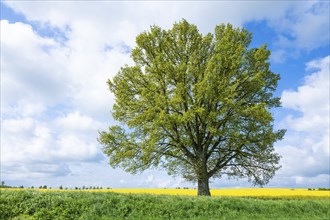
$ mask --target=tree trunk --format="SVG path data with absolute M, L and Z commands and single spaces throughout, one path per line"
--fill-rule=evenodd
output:
M 199 178 L 198 179 L 198 196 L 211 196 L 209 186 L 209 178 L 207 177 L 201 177 Z

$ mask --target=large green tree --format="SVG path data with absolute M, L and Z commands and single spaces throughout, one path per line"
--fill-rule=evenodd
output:
M 132 51 L 131 56 L 136 65 L 122 67 L 115 77 L 107 82 L 116 99 L 113 108 L 113 118 L 121 122 L 122 126 L 111 126 L 108 131 L 101 131 L 98 140 L 103 146 L 103 151 L 109 158 L 109 162 L 112 167 L 120 167 L 132 173 L 155 167 L 165 168 L 169 174 L 183 176 L 186 180 L 198 182 L 198 195 L 210 195 L 209 184 L 210 178 L 218 178 L 224 175 L 231 177 L 247 178 L 255 184 L 262 185 L 266 184 L 280 167 L 279 162 L 280 156 L 274 152 L 273 143 L 283 138 L 285 130 L 273 130 L 273 117 L 269 109 L 280 106 L 280 99 L 273 96 L 280 76 L 271 72 L 269 61 L 270 51 L 264 46 L 257 48 L 248 48 L 253 35 L 244 29 L 236 28 L 229 24 L 216 26 L 213 34 L 209 33 L 203 36 L 194 25 L 183 20 L 168 30 L 164 30 L 157 26 L 152 26 L 150 30 L 139 34 L 136 38 L 137 45 Z

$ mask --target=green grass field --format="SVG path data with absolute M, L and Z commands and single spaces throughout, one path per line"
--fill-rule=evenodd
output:
M 45 192 L 33 190 L 1 190 L 0 203 L 0 219 L 29 219 L 27 220 L 36 219 L 48 220 L 59 219 L 72 219 L 76 220 L 81 219 L 91 220 L 98 219 L 250 219 L 330 219 L 330 198 L 264 198 L 218 197 L 203 197 L 183 196 L 128 194 L 123 194 L 107 192 L 101 192 L 45 191 Z

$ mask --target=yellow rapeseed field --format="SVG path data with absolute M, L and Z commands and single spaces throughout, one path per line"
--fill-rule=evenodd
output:
M 215 189 L 211 190 L 211 196 L 224 196 L 245 197 L 330 197 L 330 191 L 325 191 L 302 189 L 276 188 L 238 188 L 236 189 Z M 150 194 L 155 194 L 178 195 L 190 195 L 194 196 L 197 195 L 197 190 L 193 189 L 109 189 L 105 190 L 98 190 L 101 191 L 108 191 L 120 193 L 135 193 L 139 194 L 143 193 Z
M 221 196 L 244 197 L 317 197 L 330 198 L 330 191 L 312 190 L 305 189 L 301 188 L 292 189 L 288 188 L 229 188 L 225 189 L 211 189 L 211 196 Z M 86 192 L 113 192 L 120 193 L 145 194 L 168 195 L 180 195 L 197 196 L 197 190 L 195 189 L 152 189 L 130 188 L 122 189 L 92 189 L 76 190 L 70 189 L 66 190 L 52 189 L 33 189 L 39 191 L 61 191 L 65 192 L 69 191 Z M 25 190 L 27 189 L 11 188 L 11 190 Z
M 330 191 L 312 190 L 304 189 L 274 188 L 236 188 L 231 189 L 211 189 L 211 196 L 222 196 L 245 197 L 326 197 L 330 198 Z M 40 191 L 61 191 L 65 192 L 69 191 L 86 192 L 112 192 L 121 193 L 144 194 L 167 195 L 178 195 L 197 196 L 197 190 L 195 189 L 146 189 L 140 189 L 91 189 L 79 190 L 75 190 L 43 189 L 33 189 Z M 10 189 L 15 190 L 23 190 L 25 189 L 12 188 Z

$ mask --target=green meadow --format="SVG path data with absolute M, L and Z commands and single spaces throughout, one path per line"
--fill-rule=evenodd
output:
M 329 219 L 330 215 L 330 198 L 264 198 L 242 197 L 205 197 L 183 196 L 158 195 L 136 194 L 124 194 L 108 192 L 56 191 L 16 190 L 1 190 L 0 203 L 0 218 L 3 220 L 11 219 L 15 220 L 22 219 L 26 219 L 30 220 L 35 219 L 49 220 L 58 219 L 86 220 L 109 219 L 196 219 L 246 219 L 250 220 L 257 219 Z

